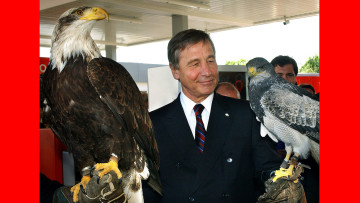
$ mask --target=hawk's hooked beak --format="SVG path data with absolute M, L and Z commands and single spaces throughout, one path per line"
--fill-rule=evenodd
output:
M 84 16 L 79 19 L 84 20 L 88 20 L 86 21 L 95 20 L 102 20 L 106 18 L 107 21 L 109 21 L 109 14 L 103 9 L 98 7 L 94 7 L 84 12 Z
M 256 71 L 254 67 L 250 67 L 248 70 L 249 73 L 253 76 L 257 75 L 256 74 Z

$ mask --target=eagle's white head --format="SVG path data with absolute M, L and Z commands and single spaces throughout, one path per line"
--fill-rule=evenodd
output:
M 52 41 L 50 60 L 50 62 L 52 65 L 52 69 L 57 68 L 61 72 L 65 66 L 68 58 L 82 55 L 88 61 L 94 58 L 101 57 L 100 52 L 96 44 L 91 37 L 90 33 L 96 21 L 96 20 L 109 19 L 108 13 L 103 9 L 96 7 L 80 7 L 78 8 L 73 8 L 68 10 L 61 15 L 54 29 L 51 41 Z

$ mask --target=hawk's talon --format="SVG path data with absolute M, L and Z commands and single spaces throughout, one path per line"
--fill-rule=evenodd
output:
M 281 169 L 275 171 L 275 177 L 273 178 L 273 182 L 276 182 L 276 180 L 282 177 L 287 177 L 287 178 L 291 177 L 292 173 L 292 168 L 291 170 L 283 168 L 279 168 Z
M 312 168 L 308 165 L 303 164 L 299 162 L 298 165 L 299 166 L 300 166 L 304 168 L 310 169 Z

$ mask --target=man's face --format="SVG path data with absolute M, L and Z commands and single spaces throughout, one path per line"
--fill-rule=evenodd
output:
M 294 70 L 294 68 L 292 64 L 287 64 L 282 67 L 281 68 L 278 64 L 275 68 L 275 72 L 280 76 L 286 80 L 294 84 L 296 84 L 296 76 Z
M 198 103 L 202 101 L 209 95 L 213 92 L 218 82 L 218 72 L 217 65 L 214 54 L 211 44 L 207 40 L 204 44 L 201 40 L 199 43 L 187 46 L 184 50 L 180 52 L 179 63 L 179 69 L 175 69 L 171 64 L 170 66 L 172 71 L 173 77 L 181 82 L 182 88 L 183 93 L 193 101 L 196 103 Z

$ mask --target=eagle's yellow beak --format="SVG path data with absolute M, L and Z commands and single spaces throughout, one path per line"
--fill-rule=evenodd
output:
M 109 14 L 103 9 L 98 7 L 94 7 L 91 9 L 89 9 L 85 11 L 83 17 L 79 18 L 82 20 L 88 20 L 86 21 L 95 20 L 101 20 L 106 18 L 108 22 L 109 20 Z

